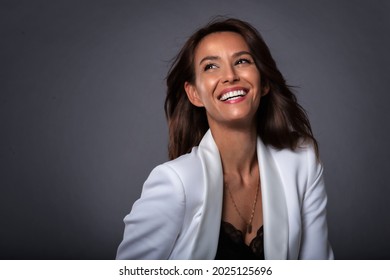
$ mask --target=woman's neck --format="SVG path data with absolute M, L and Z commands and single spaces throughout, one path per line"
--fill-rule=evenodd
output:
M 256 150 L 257 142 L 257 132 L 255 127 L 244 129 L 239 129 L 219 126 L 210 128 L 214 139 L 219 150 L 223 167 L 224 174 L 238 175 L 241 177 L 245 177 L 252 174 L 258 166 L 257 163 L 257 154 Z

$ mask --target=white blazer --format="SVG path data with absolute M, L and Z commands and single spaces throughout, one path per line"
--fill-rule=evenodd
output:
M 124 219 L 125 227 L 124 236 L 117 252 L 117 259 L 214 259 L 217 250 L 221 220 L 223 192 L 223 172 L 218 149 L 209 129 L 198 147 L 194 147 L 190 153 L 158 166 L 153 170 L 144 184 L 141 196 L 134 204 L 132 210 Z M 259 137 L 257 144 L 257 154 L 259 163 L 263 211 L 264 249 L 265 259 L 333 259 L 333 253 L 328 241 L 326 217 L 326 204 L 327 200 L 323 178 L 323 168 L 316 158 L 313 147 L 309 146 L 292 151 L 288 149 L 278 150 L 264 145 Z

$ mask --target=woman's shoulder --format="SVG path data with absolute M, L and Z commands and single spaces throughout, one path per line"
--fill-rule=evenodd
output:
M 202 164 L 201 157 L 198 151 L 198 147 L 194 147 L 191 152 L 183 155 L 177 158 L 163 163 L 159 165 L 154 168 L 151 174 L 156 173 L 160 176 L 164 176 L 164 174 L 177 177 L 182 183 L 193 180 L 199 177 L 203 169 Z
M 180 179 L 184 187 L 193 185 L 194 183 L 201 184 L 205 179 L 208 169 L 213 168 L 216 177 L 219 171 L 222 176 L 222 171 L 218 149 L 213 139 L 210 130 L 203 137 L 198 146 L 194 146 L 190 152 L 172 160 L 166 162 L 156 167 L 155 170 L 157 169 L 175 176 L 176 178 Z
M 312 162 L 313 161 L 319 161 L 314 143 L 312 142 L 313 141 L 300 139 L 298 143 L 297 144 L 295 149 L 291 149 L 287 148 L 279 149 L 272 146 L 268 146 L 269 149 L 271 153 L 272 154 L 277 157 L 281 158 L 285 158 L 289 160 L 304 161 L 302 162 L 308 161 Z
M 275 165 L 284 182 L 289 182 L 288 185 L 297 187 L 298 192 L 303 195 L 311 186 L 315 185 L 315 182 L 319 182 L 323 176 L 323 166 L 317 156 L 314 144 L 310 142 L 304 142 L 302 141 L 296 149 L 283 149 L 269 148 L 271 154 Z M 289 190 L 294 189 L 290 186 Z
M 295 149 L 277 149 L 273 147 L 269 147 L 269 150 L 272 155 L 274 159 L 276 164 L 283 169 L 287 169 L 297 174 L 300 173 L 300 174 L 304 173 L 308 176 L 315 176 L 319 173 L 321 173 L 323 168 L 320 160 L 317 154 L 315 146 L 313 142 L 301 140 Z
M 200 147 L 196 146 L 192 148 L 191 152 L 182 155 L 172 160 L 168 161 L 162 164 L 172 168 L 177 169 L 198 163 L 200 163 L 200 159 L 199 148 Z

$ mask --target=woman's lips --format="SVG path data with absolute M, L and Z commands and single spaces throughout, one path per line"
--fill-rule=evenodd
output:
M 243 88 L 239 87 L 241 88 L 232 88 L 223 90 L 220 95 L 218 99 L 221 101 L 225 102 L 234 101 L 241 99 L 247 95 L 248 91 L 247 89 Z

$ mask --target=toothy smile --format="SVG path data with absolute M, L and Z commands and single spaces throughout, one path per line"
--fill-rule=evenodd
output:
M 244 96 L 248 93 L 244 90 L 233 90 L 235 91 L 230 91 L 223 94 L 219 97 L 219 100 L 222 101 L 233 100 Z

